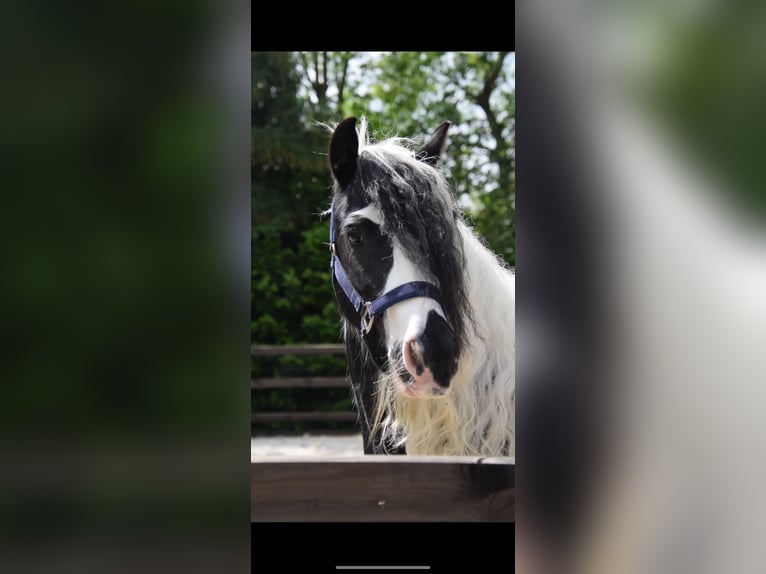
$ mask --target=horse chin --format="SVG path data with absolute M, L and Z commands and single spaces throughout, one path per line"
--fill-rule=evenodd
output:
M 431 399 L 443 397 L 449 392 L 449 387 L 439 385 L 432 379 L 425 382 L 421 381 L 417 381 L 410 376 L 405 380 L 400 377 L 398 386 L 401 394 L 405 397 L 413 399 Z

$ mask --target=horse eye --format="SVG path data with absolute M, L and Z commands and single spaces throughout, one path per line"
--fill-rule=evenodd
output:
M 358 227 L 353 227 L 347 228 L 346 235 L 350 243 L 355 245 L 362 242 L 362 234 Z

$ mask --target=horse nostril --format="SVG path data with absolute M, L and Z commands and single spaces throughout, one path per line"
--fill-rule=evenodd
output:
M 417 376 L 421 376 L 423 374 L 424 370 L 423 360 L 420 345 L 416 339 L 412 339 L 408 344 L 410 356 L 415 366 Z
M 425 372 L 426 367 L 424 362 L 423 353 L 424 352 L 422 344 L 419 339 L 414 338 L 406 341 L 403 347 L 405 365 L 411 374 L 418 377 L 422 376 Z

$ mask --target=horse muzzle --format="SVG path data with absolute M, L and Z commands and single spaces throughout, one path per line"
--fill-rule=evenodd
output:
M 428 315 L 425 329 L 418 335 L 405 340 L 400 349 L 406 372 L 401 379 L 404 384 L 403 393 L 411 398 L 429 398 L 441 396 L 446 393 L 457 370 L 459 349 L 455 335 L 444 318 L 432 309 Z

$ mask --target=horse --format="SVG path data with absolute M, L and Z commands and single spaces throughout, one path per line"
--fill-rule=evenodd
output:
M 493 253 L 466 222 L 439 161 L 445 149 L 450 121 L 442 123 L 419 150 L 413 140 L 395 137 L 372 143 L 367 131 L 366 118 L 347 117 L 333 129 L 328 156 L 333 185 L 329 212 L 332 282 L 341 320 L 349 379 L 364 441 L 364 454 L 515 456 L 515 272 Z

